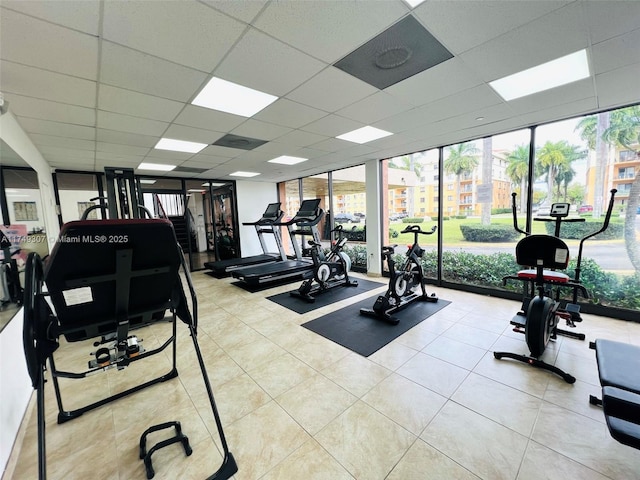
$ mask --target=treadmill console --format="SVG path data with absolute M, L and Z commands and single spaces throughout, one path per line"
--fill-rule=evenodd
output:
M 554 203 L 551 207 L 550 212 L 550 216 L 555 218 L 560 217 L 567 217 L 569 213 L 570 204 L 568 203 Z

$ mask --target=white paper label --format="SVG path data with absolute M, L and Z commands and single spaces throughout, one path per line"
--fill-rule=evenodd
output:
M 90 287 L 80 287 L 74 289 L 63 291 L 64 300 L 67 306 L 71 306 L 80 304 L 93 302 L 92 292 Z
M 555 253 L 555 262 L 560 263 L 566 263 L 568 255 L 568 249 L 558 248 Z

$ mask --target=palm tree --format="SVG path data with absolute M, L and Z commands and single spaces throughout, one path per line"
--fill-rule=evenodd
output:
M 640 157 L 640 106 L 636 105 L 614 111 L 610 113 L 610 125 L 603 133 L 602 138 L 609 143 L 625 148 L 635 153 Z M 640 171 L 638 171 L 629 191 L 625 217 L 625 221 L 624 236 L 626 249 L 630 260 L 636 271 L 640 271 L 640 252 L 636 238 L 636 212 L 638 207 L 640 196 Z
M 505 171 L 515 185 L 520 184 L 520 209 L 522 212 L 526 211 L 526 204 L 527 200 L 526 189 L 526 182 L 528 177 L 529 167 L 529 145 L 519 145 L 511 152 L 506 155 L 505 159 L 508 163 Z
M 586 157 L 587 152 L 583 150 L 578 146 L 569 144 L 565 139 L 557 142 L 547 141 L 537 153 L 538 162 L 545 170 L 547 174 L 548 192 L 550 199 L 553 197 L 553 188 L 556 183 L 556 177 L 565 173 L 571 169 L 571 163 L 575 161 Z M 558 197 L 560 196 L 559 187 L 558 189 Z
M 479 151 L 473 143 L 467 142 L 447 147 L 448 158 L 444 161 L 444 169 L 447 173 L 456 175 L 457 181 L 457 190 L 456 188 L 458 211 L 458 216 L 460 213 L 460 186 L 461 176 L 472 172 L 478 165 L 478 157 Z

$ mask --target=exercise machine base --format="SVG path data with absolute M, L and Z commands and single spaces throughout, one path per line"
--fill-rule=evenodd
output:
M 404 297 L 400 303 L 389 308 L 385 308 L 385 303 L 388 303 L 388 299 L 383 295 L 379 296 L 376 301 L 373 308 L 360 308 L 360 314 L 382 320 L 393 325 L 397 325 L 399 323 L 399 319 L 391 314 L 404 308 L 412 302 L 418 300 L 434 303 L 438 301 L 438 297 L 434 294 L 428 295 L 422 295 L 415 293 L 409 296 Z

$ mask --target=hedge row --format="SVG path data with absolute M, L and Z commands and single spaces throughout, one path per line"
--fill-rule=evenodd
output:
M 475 242 L 512 242 L 519 238 L 520 234 L 514 230 L 512 226 L 497 224 L 486 225 L 474 224 L 470 224 L 466 225 L 459 225 L 463 236 L 466 241 Z
M 602 221 L 587 221 L 578 223 L 563 223 L 560 232 L 560 237 L 564 239 L 581 239 L 602 227 Z M 624 224 L 617 222 L 610 222 L 606 231 L 592 238 L 602 240 L 619 239 L 624 237 Z M 555 231 L 555 222 L 545 222 L 545 228 L 548 235 L 553 235 Z

